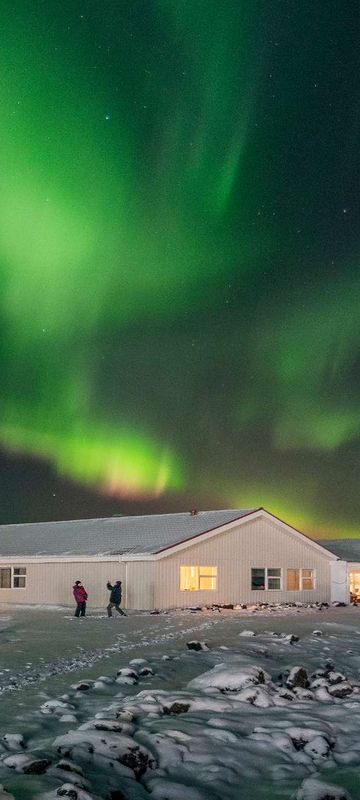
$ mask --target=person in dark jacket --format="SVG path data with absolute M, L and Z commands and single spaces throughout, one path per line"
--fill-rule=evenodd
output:
M 76 580 L 73 589 L 73 595 L 76 603 L 76 607 L 74 616 L 77 617 L 81 616 L 84 617 L 86 612 L 86 602 L 88 598 L 88 595 L 85 589 L 80 580 Z
M 119 579 L 113 586 L 108 580 L 107 584 L 107 588 L 110 592 L 109 604 L 107 605 L 107 609 L 108 617 L 112 617 L 112 608 L 116 607 L 115 608 L 120 615 L 126 616 L 125 612 L 120 608 L 120 604 L 122 596 L 122 587 L 121 582 Z

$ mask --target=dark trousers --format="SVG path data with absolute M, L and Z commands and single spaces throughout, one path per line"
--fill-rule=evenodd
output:
M 126 616 L 125 612 L 121 609 L 119 603 L 117 603 L 109 602 L 107 609 L 108 617 L 111 617 L 112 615 L 112 608 L 114 608 L 115 606 L 116 611 L 121 615 L 122 615 Z
M 81 616 L 85 616 L 86 608 L 86 601 L 81 601 L 83 602 L 78 602 L 76 607 L 75 614 L 74 616 L 77 617 Z

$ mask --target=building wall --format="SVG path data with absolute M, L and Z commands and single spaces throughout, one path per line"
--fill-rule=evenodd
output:
M 330 559 L 318 552 L 305 537 L 299 538 L 278 524 L 263 517 L 242 524 L 229 531 L 215 536 L 202 543 L 195 543 L 180 551 L 155 562 L 155 580 L 154 601 L 155 607 L 161 608 L 182 607 L 215 603 L 240 603 L 298 601 L 308 602 L 319 601 L 330 601 L 331 593 Z M 282 568 L 284 584 L 286 586 L 286 570 L 293 568 L 316 569 L 316 590 L 300 591 L 251 590 L 251 567 L 265 567 Z M 217 590 L 207 591 L 179 591 L 180 565 L 197 566 L 218 566 Z
M 108 602 L 109 593 L 106 587 L 107 580 L 113 581 L 120 580 L 124 581 L 123 589 L 124 595 L 126 591 L 125 582 L 125 566 L 115 559 L 107 562 L 95 561 L 42 562 L 11 561 L 12 566 L 26 567 L 27 573 L 27 584 L 25 589 L 0 589 L 0 603 L 66 605 L 73 606 L 72 586 L 76 580 L 81 580 L 89 594 L 88 607 L 105 607 Z M 0 556 L 0 566 L 6 567 L 10 565 L 9 560 L 2 562 Z
M 154 593 L 155 589 L 154 585 L 155 565 L 155 561 L 134 561 L 126 563 L 126 572 L 127 576 L 126 580 L 127 590 L 124 597 L 123 605 L 130 609 L 147 610 L 155 608 Z
M 331 581 L 330 568 L 331 558 L 318 552 L 305 537 L 298 538 L 279 524 L 264 517 L 258 517 L 202 542 L 196 541 L 179 551 L 155 561 L 139 561 L 119 562 L 119 558 L 104 560 L 44 561 L 11 560 L 12 566 L 27 566 L 27 589 L 0 589 L 0 603 L 73 605 L 72 587 L 75 580 L 81 579 L 89 594 L 88 607 L 105 607 L 109 596 L 106 586 L 107 580 L 114 581 L 118 579 L 123 582 L 123 606 L 132 609 L 144 609 L 182 607 L 215 603 L 239 603 L 295 601 L 331 601 Z M 251 567 L 270 567 L 283 569 L 284 584 L 286 579 L 286 568 L 316 569 L 316 588 L 312 591 L 251 591 Z M 213 591 L 183 592 L 179 589 L 180 565 L 197 566 L 218 566 L 217 590 Z M 9 566 L 10 560 L 0 561 L 0 566 Z

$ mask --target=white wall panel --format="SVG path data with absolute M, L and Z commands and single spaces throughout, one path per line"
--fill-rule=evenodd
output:
M 49 563 L 39 562 L 25 563 L 22 559 L 21 566 L 26 566 L 27 574 L 27 584 L 25 589 L 0 589 L 0 603 L 40 604 L 53 605 L 74 605 L 72 589 L 75 580 L 81 580 L 89 594 L 88 607 L 105 607 L 108 602 L 109 593 L 106 587 L 107 580 L 113 581 L 118 580 L 125 581 L 125 566 L 114 559 L 114 561 L 102 562 L 90 561 L 78 562 L 61 562 Z M 0 566 L 8 566 L 8 562 L 2 564 L 0 556 Z M 13 566 L 21 565 L 14 560 Z
M 314 548 L 306 537 L 298 537 L 280 525 L 265 518 L 259 518 L 242 524 L 227 532 L 217 535 L 205 542 L 194 543 L 182 551 L 164 558 L 156 562 L 154 604 L 160 608 L 208 604 L 213 602 L 224 603 L 241 603 L 295 601 L 313 602 L 318 600 L 330 601 L 330 559 Z M 209 565 L 218 567 L 218 578 L 217 591 L 181 592 L 179 588 L 180 565 Z M 282 568 L 283 572 L 284 587 L 282 591 L 251 591 L 251 567 L 267 567 Z M 316 569 L 316 589 L 307 591 L 286 591 L 286 572 L 288 568 Z

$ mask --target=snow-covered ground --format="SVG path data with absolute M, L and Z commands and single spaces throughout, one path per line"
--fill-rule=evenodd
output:
M 91 613 L 84 619 L 74 619 L 68 609 L 0 608 L 0 800 L 22 800 L 68 798 L 72 800 L 269 800 L 360 800 L 360 608 L 312 609 L 286 608 L 233 611 L 181 611 L 157 615 L 130 613 L 128 617 L 107 619 L 103 612 Z M 192 641 L 202 649 L 189 649 L 186 644 Z

